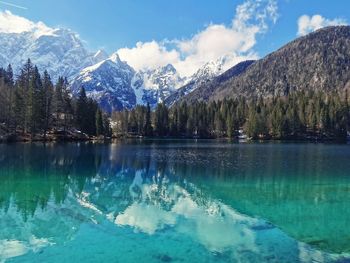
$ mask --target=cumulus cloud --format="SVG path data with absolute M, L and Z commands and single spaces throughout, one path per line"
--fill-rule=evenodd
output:
M 155 41 L 145 42 L 147 43 L 138 42 L 135 47 L 131 48 L 123 48 L 118 50 L 118 54 L 122 60 L 125 60 L 132 66 L 136 69 L 143 70 L 151 68 L 156 68 L 170 63 L 175 64 L 179 59 L 180 54 L 174 49 L 168 51 L 163 43 L 159 43 Z
M 276 23 L 278 16 L 278 9 L 276 0 L 247 0 L 237 7 L 234 16 L 230 25 L 216 24 L 210 24 L 201 31 L 197 33 L 189 39 L 174 40 L 158 42 L 154 41 L 137 43 L 135 47 L 131 48 L 123 48 L 117 51 L 122 60 L 126 61 L 137 70 L 152 69 L 169 63 L 173 64 L 182 76 L 188 76 L 193 74 L 196 70 L 207 62 L 219 59 L 223 57 L 227 57 L 225 67 L 228 68 L 243 60 L 250 59 L 254 59 L 258 57 L 257 53 L 253 49 L 256 44 L 256 35 L 265 33 L 268 29 L 270 24 Z
M 7 11 L 0 12 L 0 32 L 3 33 L 16 33 L 29 32 L 33 32 L 38 36 L 45 34 L 52 34 L 54 30 L 54 29 L 47 26 L 42 22 L 39 22 L 35 23 L 23 17 L 18 16 L 11 13 L 10 11 L 6 10 Z
M 302 36 L 319 29 L 328 26 L 343 25 L 348 23 L 344 20 L 339 18 L 332 19 L 332 20 L 325 18 L 318 14 L 312 16 L 304 15 L 300 16 L 298 20 L 298 30 L 297 35 Z
M 20 33 L 22 32 L 31 31 L 32 29 L 35 25 L 34 23 L 24 18 L 19 16 L 14 15 L 9 11 L 7 10 L 3 12 L 0 12 L 0 32 L 7 33 Z

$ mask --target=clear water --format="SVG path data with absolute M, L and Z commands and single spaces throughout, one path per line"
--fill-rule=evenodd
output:
M 129 141 L 110 144 L 26 144 L 0 145 L 0 262 L 350 262 L 350 145 L 300 144 L 236 144 L 214 141 Z

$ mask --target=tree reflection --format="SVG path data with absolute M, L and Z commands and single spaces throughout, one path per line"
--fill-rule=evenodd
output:
M 225 215 L 233 215 L 231 209 L 252 218 L 265 219 L 296 239 L 310 244 L 320 249 L 338 253 L 350 251 L 349 231 L 347 225 L 350 219 L 350 213 L 347 208 L 350 200 L 350 187 L 349 178 L 345 173 L 350 167 L 346 154 L 338 154 L 345 149 L 339 146 L 263 144 L 255 145 L 239 145 L 204 143 L 134 143 L 94 144 L 19 144 L 8 146 L 0 145 L 0 202 L 1 218 L 21 216 L 22 220 L 17 227 L 23 226 L 28 220 L 32 223 L 44 224 L 37 219 L 46 215 L 46 221 L 58 226 L 51 236 L 59 235 L 57 231 L 66 232 L 66 236 L 72 236 L 81 223 L 100 222 L 106 219 L 114 224 L 133 227 L 148 234 L 153 234 L 164 227 L 177 225 L 179 216 L 189 221 L 193 219 L 197 228 L 210 229 L 208 221 L 215 225 L 211 234 L 213 239 L 216 231 L 224 231 L 219 227 Z M 209 247 L 217 248 L 218 240 L 211 239 L 200 229 L 195 237 Z M 0 239 L 8 239 L 13 233 L 9 230 L 0 234 Z M 229 217 L 228 225 L 234 230 L 234 219 Z M 35 230 L 35 236 L 44 238 L 45 235 Z M 211 221 L 211 213 L 218 217 L 219 221 Z M 246 226 L 249 231 L 256 226 L 252 223 Z M 131 223 L 130 215 L 138 219 Z M 68 239 L 60 237 L 61 243 Z M 228 237 L 228 243 L 233 241 Z

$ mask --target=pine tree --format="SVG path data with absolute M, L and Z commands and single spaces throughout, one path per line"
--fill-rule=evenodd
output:
M 227 130 L 226 132 L 228 137 L 231 138 L 233 137 L 234 133 L 234 123 L 231 116 L 229 114 L 227 117 L 226 125 L 227 123 L 226 127 L 227 125 Z
M 151 121 L 151 111 L 149 103 L 147 103 L 147 107 L 146 112 L 145 121 L 144 132 L 145 136 L 152 136 L 153 131 Z
M 64 122 L 64 128 L 65 130 L 70 127 L 72 119 L 73 112 L 72 105 L 71 97 L 70 92 L 68 86 L 68 82 L 67 78 L 64 78 L 62 90 L 63 107 L 64 117 L 63 124 Z
M 35 65 L 30 75 L 28 95 L 27 106 L 27 118 L 29 130 L 30 130 L 31 138 L 33 138 L 35 133 L 36 133 L 37 129 L 40 129 L 43 121 L 42 116 L 43 97 L 42 96 L 42 86 L 41 77 L 37 68 Z
M 108 137 L 112 136 L 112 132 L 109 119 L 107 115 L 108 114 L 104 114 L 102 115 L 103 121 L 103 126 L 104 134 L 103 134 L 105 138 Z
M 32 105 L 31 128 L 31 132 L 32 136 L 37 132 L 42 130 L 44 128 L 45 124 L 45 91 L 42 83 L 41 76 L 36 66 L 34 66 L 34 69 L 32 75 L 31 83 L 32 93 L 33 91 L 32 98 Z
M 88 108 L 88 103 L 86 93 L 84 88 L 82 87 L 80 91 L 76 106 L 76 124 L 79 129 L 83 132 L 85 132 L 87 131 L 86 127 L 88 123 L 88 119 L 87 117 L 88 111 L 87 106 Z
M 102 113 L 100 109 L 97 109 L 95 118 L 96 120 L 96 135 L 98 136 L 106 134 L 104 132 L 104 125 L 102 115 Z
M 247 121 L 245 126 L 245 130 L 248 136 L 255 139 L 258 137 L 258 123 L 257 114 L 255 110 L 254 106 L 251 106 L 249 110 L 249 113 Z
M 33 111 L 32 113 L 33 100 L 33 96 L 34 94 L 33 89 L 31 85 L 31 79 L 33 70 L 33 66 L 30 59 L 28 59 L 26 63 L 21 70 L 21 73 L 19 79 L 19 85 L 21 90 L 22 96 L 24 103 L 23 111 L 24 113 L 24 122 L 22 126 L 23 130 L 23 132 L 27 132 L 29 128 L 29 124 L 32 117 Z
M 64 127 L 64 131 L 73 125 L 77 122 L 89 134 L 96 134 L 96 113 L 99 108 L 95 101 L 86 97 L 85 91 L 81 94 L 80 101 L 72 98 L 69 91 L 67 78 L 59 78 L 55 88 L 52 83 L 49 74 L 45 70 L 42 76 L 37 67 L 28 59 L 20 70 L 20 74 L 14 79 L 11 64 L 5 69 L 0 67 L 0 124 L 4 123 L 0 129 L 1 132 L 16 134 L 19 128 L 21 129 L 23 134 L 30 132 L 32 140 L 35 135 L 43 133 L 44 140 L 46 138 L 47 132 L 55 127 L 58 128 Z M 108 117 L 104 117 L 100 109 L 99 124 L 99 130 L 102 126 L 102 134 L 110 134 L 110 126 Z M 144 124 L 145 107 L 140 107 L 137 113 L 137 122 L 138 132 L 142 132 L 142 128 Z M 72 110 L 72 105 L 81 103 L 82 107 L 77 107 L 79 112 L 84 114 L 78 114 L 79 120 L 77 121 Z M 108 126 L 108 132 L 103 128 Z
M 21 129 L 24 129 L 25 121 L 25 100 L 23 96 L 22 90 L 21 88 L 17 86 L 15 89 L 14 96 L 14 128 L 15 132 L 17 131 L 17 127 L 19 126 L 23 128 Z
M 13 113 L 14 95 L 14 86 L 13 71 L 11 65 L 9 64 L 6 71 L 5 80 L 5 84 L 6 84 L 8 88 L 8 93 L 7 91 L 8 96 L 7 101 L 8 105 L 7 106 L 7 116 L 8 114 L 7 121 L 7 128 L 10 132 L 10 127 L 13 121 Z
M 52 82 L 50 77 L 47 71 L 45 70 L 43 75 L 43 79 L 44 105 L 44 140 L 46 140 L 46 135 L 48 130 L 51 125 L 52 121 L 52 103 L 54 91 Z
M 164 103 L 159 103 L 155 111 L 155 130 L 159 137 L 160 136 L 166 136 L 168 132 L 168 121 L 169 119 L 168 110 Z
M 85 132 L 90 135 L 96 135 L 96 112 L 98 108 L 98 106 L 96 102 L 91 98 L 88 98 L 87 106 L 86 111 L 87 109 L 87 113 L 85 127 Z

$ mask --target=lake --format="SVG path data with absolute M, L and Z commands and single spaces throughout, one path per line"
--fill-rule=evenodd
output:
M 350 262 L 350 145 L 299 143 L 261 143 L 241 144 L 212 140 L 174 140 L 152 141 L 131 140 L 105 144 L 80 143 L 62 144 L 0 144 L 0 262 Z

